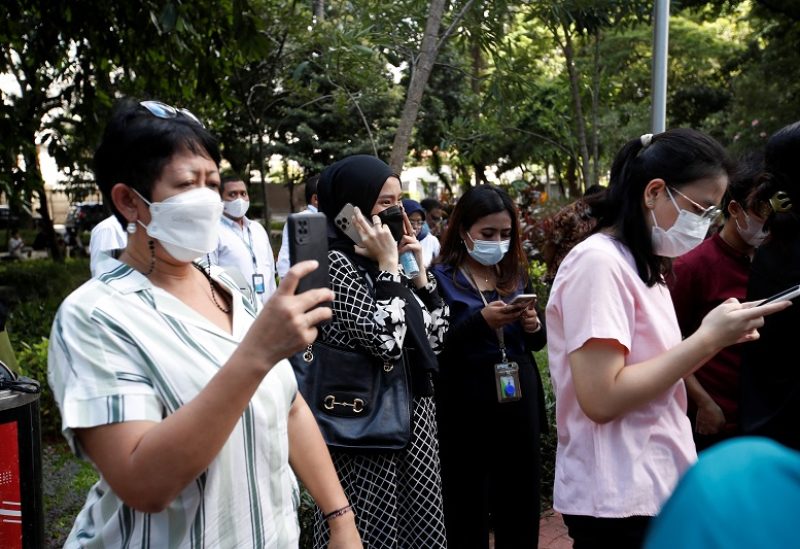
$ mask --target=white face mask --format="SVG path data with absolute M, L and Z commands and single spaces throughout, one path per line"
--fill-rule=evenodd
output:
M 734 217 L 738 232 L 742 238 L 749 246 L 756 247 L 760 246 L 769 235 L 769 232 L 763 230 L 764 223 L 754 219 L 749 216 L 746 211 L 743 211 L 747 224 L 743 229 L 738 222 L 738 218 Z
M 665 230 L 659 227 L 653 210 L 650 210 L 654 224 L 651 234 L 654 253 L 659 256 L 673 258 L 683 255 L 701 243 L 704 239 L 710 225 L 711 219 L 680 208 L 675 201 L 667 187 L 667 193 L 675 208 L 679 212 L 677 220 L 669 229 Z
M 145 228 L 148 235 L 158 241 L 172 257 L 179 261 L 189 262 L 214 250 L 218 243 L 218 229 L 223 206 L 218 193 L 206 187 L 200 187 L 170 197 L 164 201 L 151 203 L 137 193 L 149 206 L 151 222 L 146 227 L 141 221 L 137 222 Z
M 241 197 L 234 200 L 223 202 L 224 209 L 224 213 L 232 218 L 237 219 L 243 218 L 249 208 L 250 202 Z

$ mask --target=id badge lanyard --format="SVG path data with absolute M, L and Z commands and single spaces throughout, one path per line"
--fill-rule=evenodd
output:
M 494 365 L 497 398 L 499 403 L 504 403 L 516 401 L 521 399 L 521 390 L 519 376 L 519 367 L 517 363 L 508 361 L 506 350 L 503 326 L 495 330 L 501 355 L 501 362 Z M 469 270 L 463 269 L 462 270 L 474 287 L 483 302 L 485 307 L 488 307 L 488 303 L 479 288 L 474 278 Z
M 248 238 L 245 241 L 244 234 L 244 230 L 242 233 L 242 241 L 247 246 L 250 253 L 253 266 L 252 283 L 253 291 L 257 294 L 262 294 L 265 292 L 264 275 L 258 273 L 258 266 L 252 242 L 252 234 L 248 225 L 246 228 Z

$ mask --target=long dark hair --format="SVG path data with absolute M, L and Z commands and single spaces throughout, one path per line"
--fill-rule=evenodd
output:
M 511 230 L 509 250 L 498 265 L 498 274 L 497 289 L 500 296 L 512 293 L 527 282 L 527 265 L 520 234 L 518 212 L 510 196 L 501 188 L 486 183 L 471 188 L 459 199 L 449 217 L 448 226 L 443 238 L 440 254 L 435 262 L 451 265 L 456 269 L 464 264 L 468 256 L 466 246 L 461 237 L 461 231 L 467 232 L 475 222 L 486 216 L 504 211 L 508 212 L 511 218 Z
M 677 128 L 655 135 L 651 139 L 637 138 L 627 142 L 617 154 L 611 168 L 610 183 L 606 191 L 585 198 L 598 222 L 595 231 L 610 228 L 613 236 L 628 247 L 634 259 L 639 276 L 649 287 L 663 281 L 663 275 L 671 266 L 671 260 L 656 255 L 653 249 L 650 230 L 647 225 L 643 203 L 644 190 L 651 180 L 661 178 L 671 186 L 679 189 L 701 179 L 731 174 L 733 166 L 724 148 L 713 138 L 694 129 Z
M 758 152 L 749 152 L 738 159 L 735 170 L 731 175 L 730 181 L 723 199 L 722 208 L 725 218 L 729 219 L 731 215 L 727 208 L 732 201 L 736 201 L 745 210 L 749 209 L 759 212 L 759 208 L 754 202 L 756 190 L 763 175 L 763 154 Z
M 768 218 L 765 227 L 769 228 L 772 240 L 784 244 L 798 237 L 800 233 L 800 120 L 779 130 L 768 139 L 764 154 L 765 171 L 754 194 L 755 202 L 759 205 L 762 216 Z

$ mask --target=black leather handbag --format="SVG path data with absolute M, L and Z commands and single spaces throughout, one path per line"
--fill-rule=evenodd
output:
M 329 447 L 336 450 L 356 452 L 399 451 L 408 445 L 411 434 L 411 407 L 412 399 L 409 372 L 404 354 L 402 359 L 393 363 L 383 361 L 365 352 L 353 349 L 343 349 L 321 342 L 316 342 L 305 351 L 295 354 L 290 360 L 295 371 L 300 391 L 308 403 L 316 419 L 324 439 Z

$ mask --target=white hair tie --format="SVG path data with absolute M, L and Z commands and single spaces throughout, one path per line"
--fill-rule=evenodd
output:
M 652 142 L 653 134 L 647 133 L 649 134 L 644 134 L 640 137 L 640 141 L 642 145 L 643 148 L 647 148 L 651 143 Z

